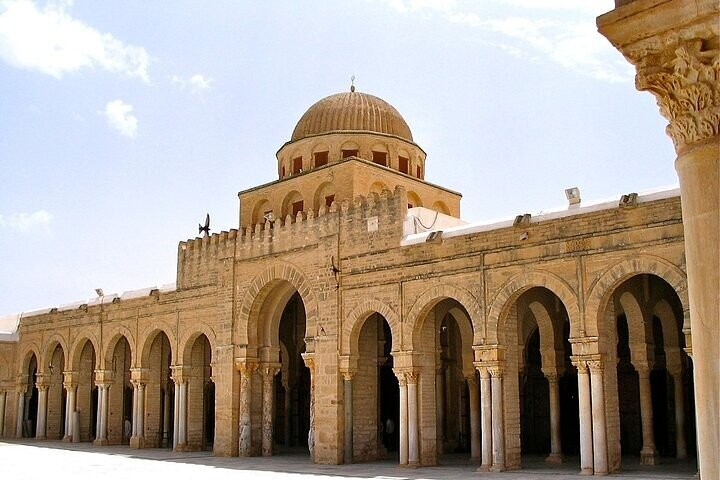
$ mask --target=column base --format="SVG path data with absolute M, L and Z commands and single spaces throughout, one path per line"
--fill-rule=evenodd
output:
M 45 440 L 48 438 L 44 435 L 38 435 L 34 438 L 37 440 Z
M 72 442 L 72 436 L 70 435 L 65 435 L 62 439 L 62 441 L 68 443 Z
M 581 475 L 586 476 L 590 476 L 594 474 L 593 469 L 591 468 L 584 468 L 578 473 Z
M 657 450 L 651 450 L 645 451 L 641 450 L 640 455 L 640 465 L 657 465 L 659 462 L 659 456 Z
M 107 439 L 95 439 L 92 443 L 96 446 L 105 446 L 109 445 L 109 443 Z
M 421 466 L 419 462 L 417 461 L 412 461 L 414 462 L 410 462 L 406 465 L 404 465 L 408 468 L 417 468 Z
M 490 465 L 480 465 L 480 467 L 475 471 L 480 472 L 486 472 L 490 471 Z
M 130 447 L 132 448 L 139 449 L 144 448 L 145 444 L 144 438 L 142 437 L 131 437 L 130 440 Z
M 560 453 L 552 453 L 547 456 L 544 462 L 556 464 L 563 463 L 565 460 L 564 456 Z
M 506 470 L 507 469 L 503 466 L 496 466 L 494 465 L 490 467 L 489 471 L 494 472 L 502 472 Z
M 191 451 L 187 443 L 179 443 L 174 447 L 174 451 L 181 452 L 186 452 Z

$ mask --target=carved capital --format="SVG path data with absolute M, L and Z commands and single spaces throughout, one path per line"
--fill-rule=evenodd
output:
M 656 53 L 648 53 L 637 64 L 636 86 L 638 90 L 649 91 L 655 95 L 661 113 L 669 122 L 666 131 L 673 141 L 678 154 L 686 146 L 709 139 L 720 134 L 720 87 L 717 83 L 720 79 L 720 51 L 716 48 L 707 48 L 708 43 L 698 38 L 690 40 L 678 40 Z
M 347 370 L 349 371 L 342 371 L 341 373 L 344 381 L 352 381 L 356 373 L 355 371 L 351 371 Z
M 408 385 L 415 384 L 417 384 L 418 379 L 419 375 L 419 372 L 413 371 L 407 371 L 409 372 L 405 372 L 406 381 Z
M 594 359 L 587 362 L 587 365 L 592 375 L 598 374 L 602 374 L 604 366 L 602 361 L 597 359 Z
M 250 377 L 254 373 L 258 366 L 255 361 L 245 360 L 240 361 L 236 361 L 235 365 L 237 370 L 239 371 L 242 377 Z
M 311 376 L 315 375 L 314 374 L 315 364 L 314 353 L 302 353 L 301 356 L 306 366 L 310 371 Z
M 504 367 L 501 365 L 494 365 L 489 367 L 488 366 L 488 371 L 491 377 L 496 378 L 502 378 L 504 371 Z
M 577 373 L 580 374 L 588 374 L 588 363 L 586 359 L 575 357 L 571 357 L 571 362 L 573 366 L 577 369 Z

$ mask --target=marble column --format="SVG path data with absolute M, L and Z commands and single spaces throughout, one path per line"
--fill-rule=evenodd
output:
M 240 373 L 240 394 L 239 417 L 239 457 L 247 457 L 251 456 L 251 397 L 252 375 L 256 368 L 256 364 L 246 361 L 242 361 L 236 365 Z
M 478 368 L 480 375 L 481 403 L 481 429 L 482 441 L 481 462 L 480 471 L 488 471 L 492 464 L 492 405 L 491 382 L 490 374 L 487 368 Z
M 408 463 L 408 406 L 407 383 L 405 373 L 401 373 L 397 374 L 399 383 L 399 401 L 400 405 L 399 420 L 399 464 L 405 467 Z
M 145 383 L 140 380 L 132 380 L 134 389 L 133 396 L 134 403 L 133 406 L 133 435 L 130 440 L 130 446 L 133 448 L 144 448 L 144 427 L 145 405 Z
M 48 384 L 37 384 L 38 392 L 37 418 L 35 439 L 46 439 L 47 410 L 47 404 Z
M 687 446 L 685 430 L 685 417 L 684 396 L 683 387 L 682 372 L 679 368 L 670 372 L 673 380 L 674 390 L 675 417 L 676 433 L 676 457 L 679 459 L 687 459 Z
M 108 403 L 108 392 L 109 384 L 103 383 L 98 383 L 98 400 L 96 438 L 94 442 L 95 445 L 107 445 L 107 425 Z
M 637 368 L 639 383 L 640 407 L 643 445 L 640 454 L 640 463 L 644 465 L 655 465 L 658 459 L 658 455 L 654 439 L 652 398 L 650 380 L 650 369 L 646 366 L 640 366 Z
M 445 380 L 443 367 L 440 367 L 436 373 L 436 416 L 438 436 L 438 453 L 440 454 L 444 453 L 445 429 Z
M 176 447 L 179 451 L 187 447 L 187 403 L 188 383 L 186 379 L 182 379 L 178 385 L 178 389 L 175 391 L 179 393 L 178 408 L 176 415 L 178 418 L 178 441 Z
M 164 390 L 163 395 L 163 427 L 162 442 L 162 446 L 166 447 L 169 446 L 169 441 L 170 415 L 170 388 L 169 383 Z M 171 445 L 174 447 L 175 445 Z
M 466 378 L 468 387 L 470 410 L 470 435 L 471 459 L 478 461 L 481 457 L 481 443 L 480 420 L 480 402 L 477 379 L 474 373 Z
M 312 462 L 315 463 L 315 360 L 314 353 L 306 352 L 301 355 L 305 364 L 309 370 L 310 374 L 310 410 L 309 415 L 310 419 L 310 423 L 308 435 L 308 449 L 310 453 Z
M 5 436 L 4 430 L 5 424 L 6 402 L 6 392 L 2 391 L 0 394 L 0 438 Z
M 180 397 L 179 388 L 179 382 L 174 380 L 174 387 L 173 410 L 173 449 L 177 449 L 177 447 L 179 440 L 179 416 L 177 413 L 179 410 L 179 401 Z
M 590 390 L 590 381 L 587 362 L 583 360 L 579 360 L 572 363 L 577 367 L 578 383 L 579 420 L 580 440 L 580 459 L 581 475 L 592 475 L 594 471 L 593 446 L 593 429 L 592 404 Z
M 262 456 L 273 456 L 273 421 L 274 391 L 273 387 L 274 383 L 274 377 L 277 372 L 277 368 L 273 367 L 265 366 L 261 369 L 263 383 L 262 396 Z
M 590 370 L 592 403 L 592 426 L 593 448 L 593 466 L 595 475 L 606 475 L 608 472 L 608 459 L 607 436 L 605 413 L 604 386 L 603 377 L 603 366 L 602 361 L 598 360 L 588 361 L 588 366 Z
M 353 440 L 353 380 L 354 372 L 343 372 L 344 388 L 344 463 L 349 464 L 353 462 L 353 455 L 354 451 Z
M 489 368 L 491 379 L 492 415 L 492 454 L 493 460 L 490 470 L 498 472 L 505 470 L 505 453 L 504 430 L 503 379 L 503 369 L 500 365 Z
M 677 156 L 675 163 L 680 185 L 689 306 L 691 315 L 692 349 L 694 365 L 696 418 L 701 419 L 696 426 L 699 470 L 702 478 L 720 479 L 720 463 L 717 458 L 720 447 L 720 343 L 720 303 L 717 296 L 720 277 L 720 200 L 717 189 L 720 182 L 720 71 L 720 57 L 717 0 L 667 0 L 662 2 L 640 1 L 616 1 L 616 9 L 596 19 L 598 28 L 637 70 L 635 85 L 637 89 L 651 92 L 656 98 L 660 112 L 669 122 L 665 130 L 673 141 Z
M 409 372 L 406 374 L 407 380 L 407 393 L 408 445 L 408 466 L 418 466 L 420 462 L 419 455 L 419 439 L 418 416 L 418 405 L 417 390 L 418 372 Z
M 550 373 L 546 375 L 549 386 L 550 427 L 551 429 L 551 451 L 549 455 L 546 459 L 546 462 L 553 463 L 561 463 L 563 460 L 561 444 L 561 419 L 560 406 L 559 383 L 558 375 L 554 373 Z
M 65 432 L 63 441 L 67 442 L 71 442 L 73 437 L 73 415 L 76 409 L 76 398 L 77 384 L 73 382 L 64 382 L 63 385 L 66 391 L 65 418 Z
M 16 433 L 16 438 L 23 438 L 23 425 L 25 414 L 25 389 L 28 387 L 21 387 L 22 389 L 17 391 L 17 400 Z

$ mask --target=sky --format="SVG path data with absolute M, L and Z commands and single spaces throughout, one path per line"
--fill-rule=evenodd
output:
M 578 186 L 585 201 L 677 184 L 672 146 L 652 94 L 635 91 L 632 66 L 596 31 L 595 18 L 613 8 L 613 0 L 504 0 L 210 1 L 83 0 L 67 1 L 0 0 L 0 315 L 15 314 L 94 298 L 96 287 L 109 294 L 175 282 L 178 242 L 197 236 L 197 226 L 209 212 L 213 232 L 238 227 L 238 191 L 277 179 L 276 152 L 288 139 L 301 115 L 320 98 L 349 89 L 351 75 L 358 90 L 378 96 L 395 106 L 409 124 L 416 142 L 427 152 L 426 180 L 462 193 L 461 217 L 470 221 L 486 221 L 565 205 L 564 188 Z

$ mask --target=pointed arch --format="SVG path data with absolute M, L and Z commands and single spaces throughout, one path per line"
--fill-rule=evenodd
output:
M 137 361 L 137 353 L 135 337 L 129 328 L 124 325 L 117 325 L 103 333 L 107 339 L 102 356 L 102 362 L 98 368 L 104 369 L 107 365 L 112 364 L 112 358 L 114 354 L 115 348 L 120 340 L 123 338 L 127 341 L 130 348 L 131 358 L 131 365 L 135 365 Z
M 376 312 L 382 315 L 389 324 L 393 341 L 391 351 L 400 351 L 401 328 L 398 314 L 391 307 L 384 303 L 374 299 L 367 299 L 354 308 L 346 317 L 346 321 L 343 322 L 343 331 L 341 349 L 340 348 L 341 355 L 357 355 L 358 351 L 358 344 L 360 333 L 365 322 L 369 316 Z
M 258 334 L 261 309 L 269 293 L 276 287 L 283 283 L 289 284 L 293 290 L 289 291 L 288 300 L 296 290 L 304 305 L 306 317 L 306 338 L 313 338 L 316 333 L 316 325 L 318 313 L 318 304 L 309 279 L 298 267 L 289 263 L 278 263 L 269 267 L 255 277 L 248 287 L 238 307 L 238 319 L 234 334 L 236 344 L 257 346 L 259 342 Z
M 517 274 L 509 279 L 501 288 L 494 298 L 490 307 L 490 311 L 488 316 L 486 342 L 488 344 L 506 344 L 504 326 L 510 309 L 521 294 L 533 287 L 544 287 L 558 297 L 565 307 L 570 321 L 570 337 L 578 336 L 582 330 L 581 317 L 579 309 L 577 293 L 567 282 L 555 274 L 545 270 L 535 270 Z
M 75 339 L 68 353 L 68 365 L 72 371 L 79 371 L 82 351 L 86 343 L 89 341 L 93 349 L 95 365 L 99 364 L 100 349 L 98 340 L 94 334 L 90 332 L 84 332 L 84 334 Z
M 62 350 L 66 360 L 67 361 L 68 352 L 66 339 L 61 335 L 59 333 L 55 332 L 44 342 L 45 346 L 44 345 L 43 353 L 42 357 L 38 359 L 39 363 L 43 365 L 48 365 L 53 356 L 56 346 L 59 345 Z
M 589 287 L 589 294 L 585 303 L 585 330 L 588 335 L 598 335 L 598 326 L 602 321 L 605 308 L 617 287 L 623 282 L 633 276 L 641 274 L 651 274 L 661 278 L 670 285 L 679 297 L 685 315 L 689 310 L 689 302 L 687 286 L 687 275 L 680 267 L 661 257 L 645 254 L 641 254 L 621 261 L 610 267 L 594 282 Z
M 178 362 L 183 365 L 190 364 L 192 349 L 197 339 L 202 335 L 206 337 L 210 345 L 211 353 L 211 362 L 215 360 L 216 336 L 214 329 L 208 324 L 204 322 L 200 322 L 193 325 L 193 328 L 184 333 L 180 338 L 178 352 Z
M 473 294 L 465 288 L 451 284 L 442 284 L 431 287 L 420 294 L 406 315 L 403 330 L 403 349 L 413 349 L 417 333 L 422 326 L 421 324 L 429 313 L 441 300 L 450 299 L 457 301 L 465 310 L 469 318 L 473 344 L 480 344 L 485 336 L 483 317 L 483 310 Z M 457 318 L 458 326 L 463 330 L 461 319 Z

